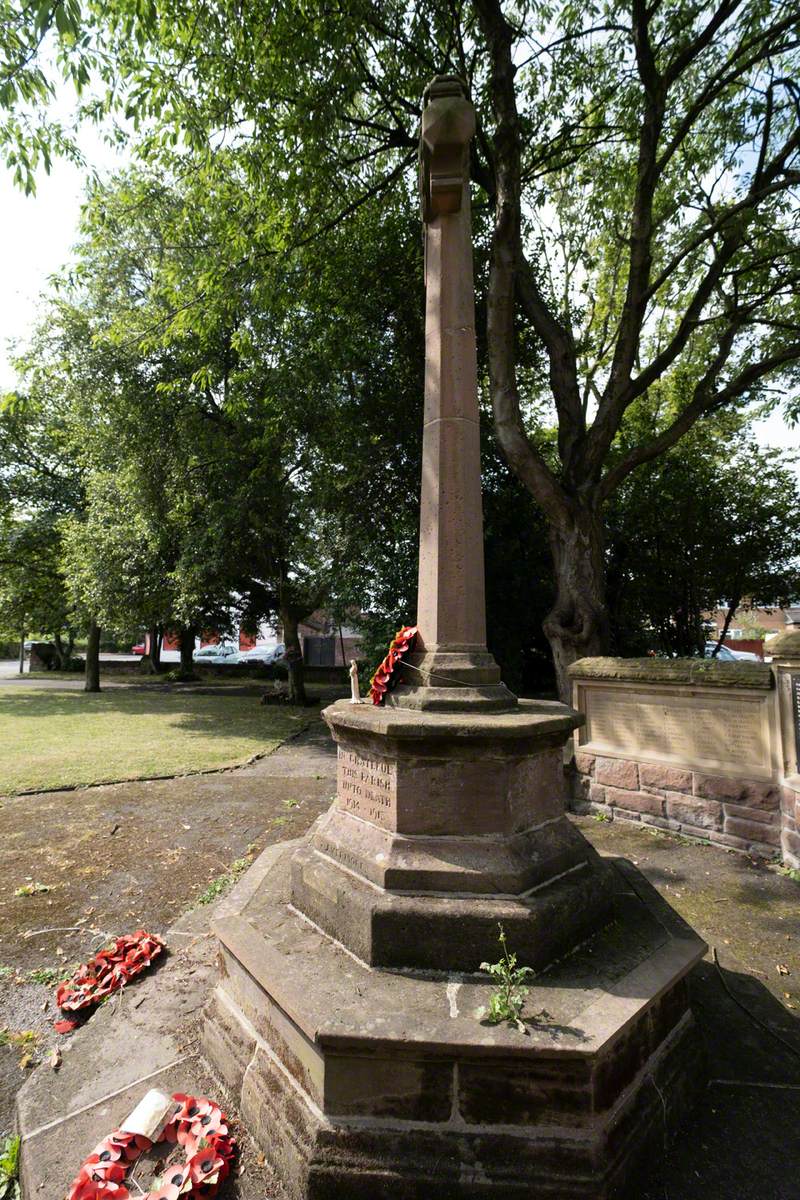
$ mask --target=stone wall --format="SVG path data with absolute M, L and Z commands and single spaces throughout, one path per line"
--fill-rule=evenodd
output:
M 778 853 L 781 843 L 780 787 L 772 783 L 708 775 L 696 771 L 624 758 L 613 758 L 579 752 L 575 756 L 577 775 L 573 809 L 601 813 L 613 819 L 629 820 L 707 840 L 726 847 L 772 857 Z
M 721 663 L 704 660 L 596 659 L 583 659 L 572 666 L 573 703 L 587 718 L 575 735 L 572 809 L 639 823 L 767 857 L 783 856 L 789 864 L 800 851 L 798 828 L 800 787 L 787 772 L 780 702 L 773 669 L 763 663 Z
M 784 862 L 791 867 L 800 868 L 800 629 L 795 628 L 780 635 L 771 643 L 772 659 L 772 671 L 775 678 L 778 718 L 780 726 L 781 748 L 780 760 L 782 829 L 782 848 Z
M 782 844 L 783 858 L 787 865 L 800 869 L 800 788 L 787 785 L 782 788 L 781 804 L 782 818 Z

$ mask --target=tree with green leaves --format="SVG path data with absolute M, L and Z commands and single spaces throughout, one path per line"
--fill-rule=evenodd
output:
M 708 637 L 709 614 L 723 601 L 728 609 L 726 629 L 741 603 L 780 607 L 800 592 L 800 488 L 790 455 L 760 450 L 738 421 L 719 420 L 693 430 L 666 454 L 629 476 L 606 509 L 606 542 L 608 549 L 609 604 L 614 649 L 623 654 L 659 653 L 682 656 L 702 654 Z
M 545 513 L 556 582 L 555 601 L 545 623 L 564 695 L 567 665 L 577 656 L 606 650 L 610 632 L 604 568 L 603 508 L 628 476 L 675 445 L 697 422 L 717 412 L 761 401 L 797 382 L 800 342 L 797 182 L 800 166 L 797 75 L 800 22 L 795 5 L 745 0 L 651 6 L 616 2 L 596 13 L 571 6 L 477 0 L 468 5 L 356 3 L 343 13 L 320 6 L 230 6 L 221 0 L 189 18 L 177 5 L 159 31 L 152 63 L 143 64 L 134 44 L 126 54 L 111 21 L 107 33 L 122 55 L 129 96 L 142 87 L 168 125 L 181 113 L 196 145 L 246 128 L 246 168 L 281 194 L 287 234 L 272 250 L 281 253 L 327 234 L 361 206 L 379 203 L 413 173 L 421 89 L 435 70 L 464 75 L 480 114 L 471 173 L 493 220 L 485 307 L 489 384 L 498 441 L 512 469 Z M 619 453 L 631 406 L 661 383 L 674 397 L 644 440 Z M 558 423 L 555 457 L 542 453 L 541 414 Z
M 532 44 L 528 66 L 516 68 L 521 33 L 495 0 L 476 0 L 489 58 L 495 210 L 488 318 L 491 387 L 499 439 L 511 465 L 547 513 L 558 593 L 545 623 L 565 695 L 567 665 L 577 656 L 605 651 L 610 641 L 604 574 L 603 507 L 631 474 L 668 451 L 703 417 L 764 397 L 766 386 L 797 381 L 800 350 L 798 211 L 794 190 L 799 179 L 800 124 L 795 83 L 800 22 L 793 6 L 732 3 L 714 5 L 615 5 L 596 16 L 564 8 L 548 45 Z M 558 461 L 555 467 L 541 455 L 524 421 L 525 394 L 517 377 L 517 330 L 526 323 L 535 331 L 545 352 L 541 383 L 550 390 L 558 421 Z M 644 438 L 622 451 L 628 413 L 657 384 L 673 392 Z
M 248 277 L 263 261 L 291 265 L 308 245 L 324 247 L 361 212 L 382 207 L 393 192 L 414 190 L 419 99 L 432 74 L 455 71 L 466 80 L 479 116 L 471 163 L 477 228 L 489 217 L 491 267 L 479 284 L 495 435 L 512 470 L 545 514 L 556 588 L 545 623 L 563 696 L 568 694 L 567 667 L 576 656 L 606 651 L 611 637 L 602 514 L 619 487 L 708 417 L 789 396 L 788 412 L 795 414 L 800 340 L 797 184 L 800 178 L 797 70 L 800 26 L 796 5 L 755 0 L 682 1 L 665 6 L 615 0 L 600 11 L 562 3 L 486 0 L 459 3 L 358 0 L 343 10 L 320 4 L 214 1 L 199 8 L 165 0 L 157 8 L 117 1 L 85 10 L 86 50 L 59 34 L 72 62 L 91 51 L 114 69 L 98 66 L 97 112 L 123 111 L 140 124 L 139 152 L 212 181 L 219 167 L 219 146 L 234 147 L 253 194 L 271 198 L 268 223 L 250 209 L 228 221 L 224 252 L 209 263 L 208 279 Z M 653 423 L 639 443 L 627 437 L 635 404 L 660 389 Z M 209 298 L 205 277 L 160 320 L 181 322 Z
M 82 508 L 83 494 L 80 469 L 73 453 L 69 419 L 53 394 L 36 379 L 26 393 L 11 393 L 0 402 L 0 498 L 4 498 L 0 522 L 0 624 L 10 633 L 23 638 L 26 631 L 52 637 L 55 648 L 55 665 L 63 669 L 70 661 L 82 616 L 73 609 L 61 570 L 62 521 Z

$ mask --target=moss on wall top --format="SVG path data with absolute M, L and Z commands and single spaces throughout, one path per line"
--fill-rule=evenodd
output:
M 570 665 L 569 674 L 574 679 L 600 679 L 649 683 L 689 684 L 697 686 L 754 688 L 768 690 L 773 686 L 773 676 L 768 664 L 753 661 L 721 662 L 709 659 L 585 657 Z

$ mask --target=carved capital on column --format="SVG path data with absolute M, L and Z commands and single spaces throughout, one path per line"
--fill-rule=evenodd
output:
M 455 213 L 461 209 L 463 189 L 469 178 L 469 144 L 475 132 L 475 110 L 467 97 L 465 85 L 456 75 L 436 76 L 424 92 L 420 149 L 420 185 L 423 221 L 427 223 L 439 216 Z

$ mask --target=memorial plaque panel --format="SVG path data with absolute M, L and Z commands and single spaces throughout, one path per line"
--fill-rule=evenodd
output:
M 745 768 L 762 776 L 770 773 L 769 741 L 764 701 L 760 698 L 745 698 L 728 694 L 721 696 L 670 696 L 596 687 L 581 688 L 587 723 L 580 736 L 580 745 L 600 754 L 604 753 L 727 771 Z
M 792 697 L 792 708 L 794 724 L 796 761 L 795 766 L 797 772 L 800 773 L 800 674 L 793 673 L 790 677 L 790 681 Z
M 397 762 L 377 757 L 366 757 L 340 747 L 338 753 L 337 802 L 340 808 L 384 828 L 395 828 L 396 820 Z

